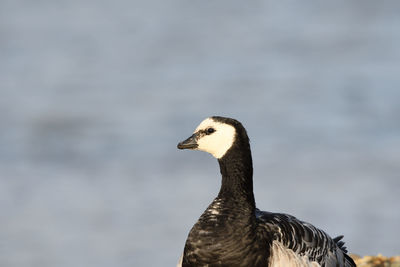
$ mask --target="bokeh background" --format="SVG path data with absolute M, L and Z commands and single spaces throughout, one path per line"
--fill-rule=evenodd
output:
M 323 229 L 333 236 L 343 234 L 350 251 L 361 255 L 382 253 L 388 256 L 400 253 L 400 87 L 400 1 L 223 1 L 150 0 L 146 1 L 60 0 L 0 0 L 0 266 L 76 266 L 175 266 L 190 228 L 218 192 L 220 181 L 217 161 L 204 152 L 177 151 L 176 144 L 190 135 L 201 120 L 212 115 L 231 116 L 243 122 L 251 138 L 255 172 L 254 180 L 257 205 L 264 210 L 290 213 Z

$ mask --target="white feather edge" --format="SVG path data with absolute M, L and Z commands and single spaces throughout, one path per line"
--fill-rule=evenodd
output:
M 177 265 L 175 266 L 178 267 L 182 267 L 183 256 L 183 252 L 181 256 L 182 257 L 180 257 Z
M 289 266 L 294 267 L 321 267 L 318 263 L 314 261 L 310 261 L 307 256 L 301 256 L 297 254 L 292 250 L 284 246 L 281 242 L 277 241 L 272 241 L 271 255 L 268 266 L 273 267 L 285 267 Z

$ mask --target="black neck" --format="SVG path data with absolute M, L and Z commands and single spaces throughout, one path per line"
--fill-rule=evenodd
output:
M 223 157 L 218 160 L 220 167 L 220 171 L 222 175 L 222 182 L 220 191 L 218 197 L 224 199 L 233 204 L 240 203 L 241 206 L 245 205 L 245 207 L 240 207 L 253 213 L 255 208 L 255 203 L 253 191 L 253 184 L 252 177 L 253 173 L 251 152 L 248 142 L 243 142 L 245 143 L 238 142 L 231 147 Z

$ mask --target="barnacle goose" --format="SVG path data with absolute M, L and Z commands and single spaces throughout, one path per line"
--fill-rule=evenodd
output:
M 207 266 L 211 267 L 232 266 L 253 266 L 272 267 L 307 266 L 344 267 L 357 266 L 347 254 L 342 237 L 332 238 L 323 231 L 308 223 L 299 220 L 291 215 L 261 211 L 256 208 L 254 198 L 252 177 L 253 173 L 251 152 L 248 137 L 245 129 L 239 121 L 229 118 L 215 116 L 206 119 L 197 127 L 192 136 L 178 144 L 178 149 L 188 149 L 205 151 L 213 155 L 218 160 L 222 177 L 222 184 L 218 195 L 208 207 L 190 231 L 181 257 L 178 266 L 184 267 L 193 266 Z

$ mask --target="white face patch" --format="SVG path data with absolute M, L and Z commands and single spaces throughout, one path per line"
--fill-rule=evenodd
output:
M 206 135 L 202 135 L 199 140 L 196 141 L 198 145 L 197 150 L 208 152 L 218 159 L 224 156 L 226 152 L 230 149 L 235 139 L 236 132 L 234 127 L 228 124 L 217 122 L 211 118 L 207 118 L 201 122 L 199 126 L 196 128 L 195 133 L 201 131 L 207 131 L 207 129 L 212 128 L 215 130 L 213 133 Z

